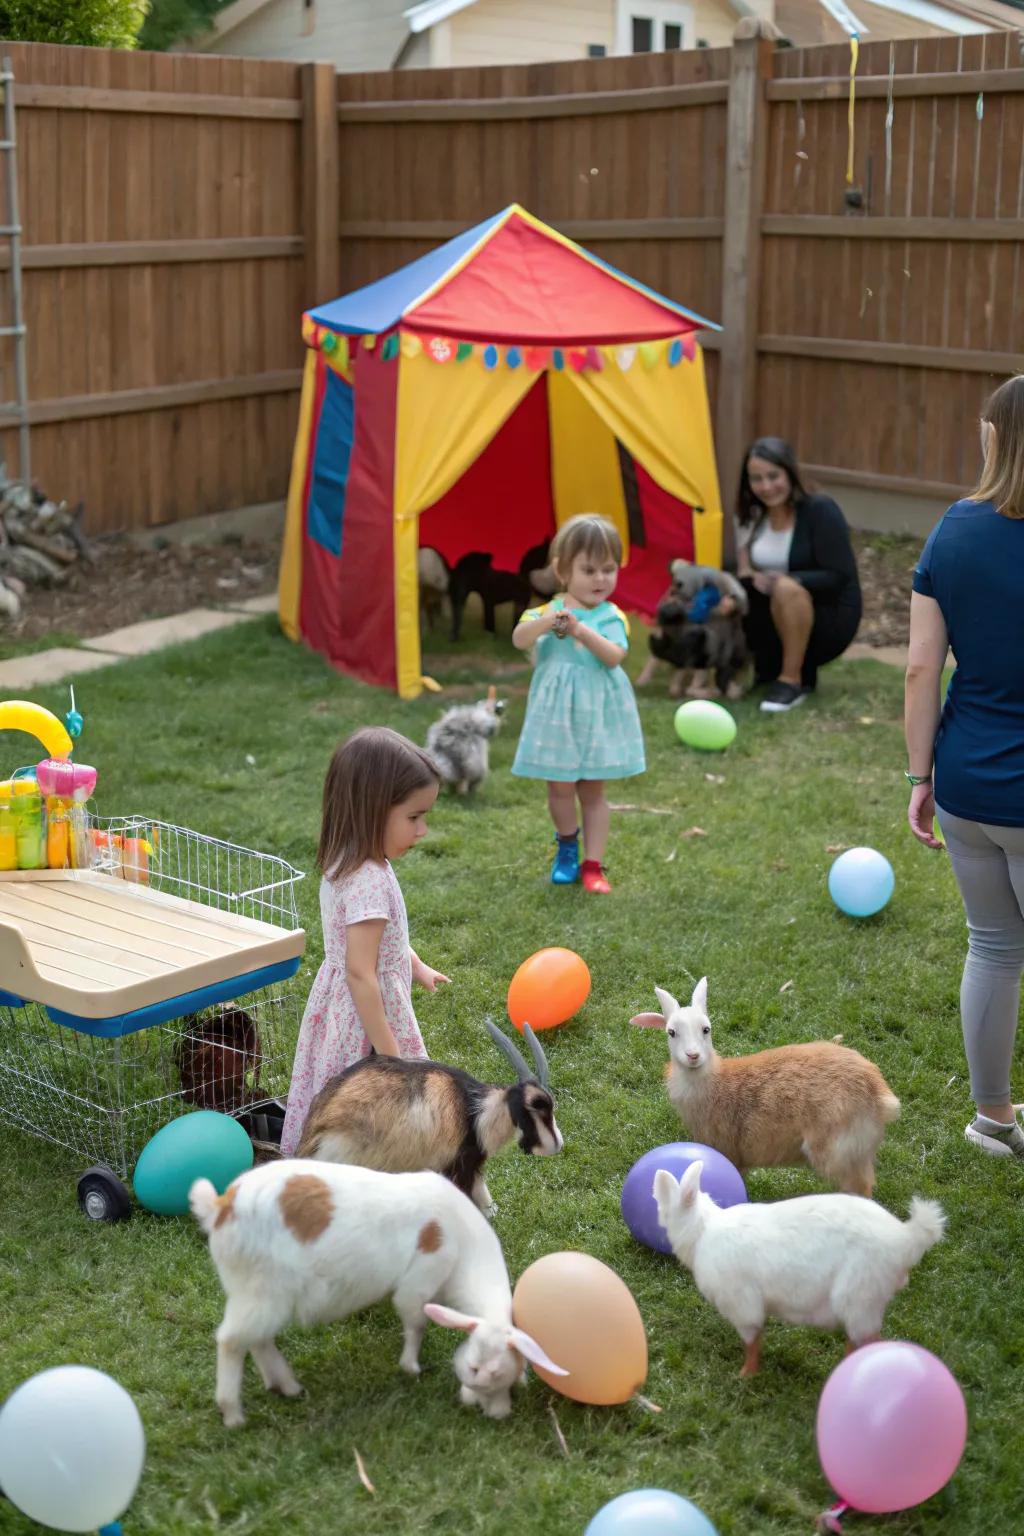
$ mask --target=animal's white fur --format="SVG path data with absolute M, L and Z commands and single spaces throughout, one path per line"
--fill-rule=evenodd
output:
M 500 715 L 493 699 L 470 705 L 453 706 L 429 727 L 426 739 L 426 749 L 437 766 L 444 783 L 455 787 L 460 795 L 474 789 L 486 779 L 489 768 L 489 740 L 500 726 Z
M 905 1224 L 870 1199 L 844 1194 L 809 1195 L 772 1204 L 739 1204 L 722 1210 L 700 1189 L 701 1163 L 692 1163 L 679 1182 L 666 1169 L 657 1171 L 653 1185 L 660 1218 L 679 1262 L 691 1271 L 699 1291 L 736 1328 L 747 1347 L 746 1376 L 756 1371 L 760 1336 L 767 1316 L 830 1330 L 842 1326 L 853 1347 L 879 1336 L 887 1305 L 895 1293 L 907 1284 L 909 1271 L 943 1235 L 946 1217 L 938 1203 L 914 1197 Z
M 665 1030 L 671 1059 L 666 1092 L 693 1139 L 715 1147 L 742 1168 L 794 1164 L 803 1160 L 849 1193 L 871 1195 L 874 1181 L 874 1159 L 888 1123 L 898 1118 L 901 1105 L 876 1067 L 859 1053 L 831 1041 L 779 1047 L 748 1056 L 722 1059 L 715 1050 L 707 1007 L 707 977 L 696 983 L 689 1006 L 683 1006 L 663 988 L 654 988 L 662 1012 L 635 1015 L 632 1024 Z
M 559 1372 L 537 1343 L 512 1324 L 510 1284 L 499 1240 L 475 1205 L 446 1179 L 433 1172 L 386 1174 L 358 1167 L 294 1159 L 265 1164 L 241 1176 L 222 1198 L 207 1179 L 196 1180 L 189 1193 L 192 1213 L 209 1236 L 210 1252 L 228 1299 L 217 1337 L 217 1404 L 228 1427 L 242 1424 L 241 1385 L 246 1353 L 251 1352 L 268 1389 L 293 1397 L 303 1390 L 273 1341 L 280 1330 L 293 1321 L 308 1326 L 345 1317 L 390 1296 L 405 1328 L 400 1366 L 412 1375 L 419 1372 L 418 1355 L 427 1317 L 469 1333 L 453 1357 L 463 1403 L 479 1405 L 487 1417 L 505 1417 L 511 1409 L 510 1388 L 523 1372 L 523 1358 Z M 290 1180 L 302 1175 L 314 1177 L 329 1190 L 331 1209 L 328 1226 L 312 1240 L 300 1241 L 285 1222 L 281 1201 Z M 424 1229 L 435 1222 L 441 1237 L 435 1249 L 423 1241 Z M 448 1309 L 427 1306 L 436 1302 L 448 1303 Z
M 417 565 L 418 569 L 421 627 L 423 632 L 442 616 L 446 604 L 445 599 L 449 590 L 450 578 L 449 567 L 437 550 L 429 547 L 423 547 L 418 550 Z

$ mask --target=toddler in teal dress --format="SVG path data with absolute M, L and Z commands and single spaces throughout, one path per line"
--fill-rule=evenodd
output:
M 571 518 L 557 533 L 551 547 L 552 566 L 566 590 L 546 605 L 526 611 L 513 633 L 513 644 L 522 651 L 536 646 L 536 666 L 527 704 L 526 715 L 512 770 L 517 775 L 547 782 L 549 810 L 556 830 L 557 849 L 551 875 L 553 884 L 581 883 L 588 891 L 608 893 L 611 889 L 603 864 L 610 817 L 604 782 L 645 772 L 643 739 L 633 689 L 621 664 L 629 649 L 629 628 L 624 614 L 610 601 L 622 561 L 622 541 L 612 523 L 591 514 Z M 579 861 L 577 800 L 584 841 L 584 862 Z

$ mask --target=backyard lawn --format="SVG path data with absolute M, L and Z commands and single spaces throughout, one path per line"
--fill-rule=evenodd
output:
M 299 890 L 310 945 L 298 980 L 304 992 L 321 957 L 316 883 L 312 870 L 324 769 L 336 740 L 359 724 L 386 723 L 421 741 L 441 702 L 480 696 L 493 680 L 509 701 L 489 781 L 475 800 L 440 799 L 427 841 L 399 866 L 415 948 L 454 983 L 417 1004 L 430 1055 L 502 1081 L 504 1067 L 481 1027 L 486 1012 L 503 1018 L 505 989 L 519 961 L 545 944 L 576 948 L 592 969 L 593 993 L 577 1020 L 544 1036 L 566 1147 L 560 1158 L 528 1160 L 511 1150 L 490 1166 L 497 1227 L 513 1278 L 544 1252 L 582 1248 L 615 1268 L 637 1297 L 651 1347 L 646 1395 L 663 1410 L 579 1408 L 533 1379 L 500 1423 L 459 1406 L 450 1361 L 456 1337 L 433 1328 L 416 1383 L 397 1372 L 401 1328 L 387 1306 L 326 1330 L 288 1332 L 281 1343 L 309 1395 L 294 1402 L 267 1395 L 247 1367 L 244 1430 L 225 1431 L 213 1404 L 214 1342 L 223 1296 L 193 1221 L 141 1213 L 119 1227 L 86 1223 L 75 1204 L 76 1157 L 0 1124 L 6 1195 L 0 1233 L 0 1398 L 46 1365 L 80 1361 L 110 1372 L 133 1394 L 147 1430 L 147 1468 L 123 1530 L 132 1533 L 487 1533 L 580 1536 L 593 1513 L 615 1493 L 642 1486 L 670 1487 L 696 1501 L 724 1536 L 803 1536 L 832 1498 L 816 1459 L 813 1422 L 820 1388 L 844 1352 L 840 1338 L 769 1324 L 761 1376 L 741 1382 L 742 1345 L 673 1261 L 635 1245 L 618 1214 L 622 1179 L 643 1151 L 682 1135 L 663 1090 L 664 1038 L 627 1027 L 631 1014 L 653 1007 L 655 983 L 683 995 L 706 973 L 717 1047 L 725 1054 L 837 1035 L 878 1062 L 904 1106 L 880 1153 L 878 1199 L 902 1216 L 913 1193 L 939 1198 L 949 1215 L 949 1237 L 926 1257 L 888 1313 L 886 1336 L 911 1339 L 941 1355 L 965 1389 L 971 1422 L 966 1456 L 952 1485 L 925 1506 L 891 1518 L 847 1517 L 848 1536 L 960 1536 L 1021 1528 L 1020 1411 L 1014 1372 L 1024 1364 L 1024 1327 L 1017 1262 L 1024 1238 L 1019 1168 L 972 1153 L 962 1136 L 969 1113 L 957 1009 L 965 923 L 947 861 L 915 844 L 905 824 L 900 673 L 872 662 L 840 663 L 825 672 L 818 696 L 789 718 L 764 719 L 748 701 L 736 706 L 739 738 L 724 756 L 693 754 L 676 742 L 664 679 L 640 701 L 650 768 L 614 791 L 610 899 L 549 886 L 550 835 L 542 789 L 509 775 L 529 674 L 507 642 L 478 637 L 428 658 L 446 693 L 409 703 L 345 680 L 282 638 L 270 619 L 85 678 L 75 692 L 87 723 L 79 755 L 99 768 L 98 810 L 142 813 L 281 855 L 311 874 Z M 864 843 L 883 850 L 896 868 L 896 896 L 879 918 L 857 924 L 834 911 L 824 882 L 838 848 Z M 748 1192 L 765 1201 L 821 1187 L 809 1172 L 755 1172 Z M 3 738 L 6 767 L 37 757 L 34 742 Z M 0 1502 L 0 1531 L 17 1536 L 37 1528 Z M 67 690 L 52 689 L 38 701 L 63 714 Z M 377 1489 L 371 1496 L 356 1477 L 355 1447 Z

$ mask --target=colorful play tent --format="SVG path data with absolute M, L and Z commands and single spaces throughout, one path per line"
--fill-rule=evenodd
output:
M 667 584 L 667 561 L 680 555 L 718 566 L 721 556 L 721 512 L 702 357 L 694 333 L 714 326 L 617 271 L 514 204 L 392 275 L 304 315 L 303 334 L 308 348 L 290 485 L 279 589 L 279 614 L 284 632 L 327 656 L 339 669 L 412 698 L 422 689 L 417 566 L 418 546 L 433 546 L 452 564 L 469 551 L 489 552 L 497 569 L 516 570 L 523 556 L 576 512 L 600 512 L 618 525 L 628 554 L 616 595 L 622 607 L 650 616 Z

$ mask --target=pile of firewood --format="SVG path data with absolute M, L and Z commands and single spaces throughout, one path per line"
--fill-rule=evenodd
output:
M 84 502 L 70 510 L 65 502 L 53 502 L 37 489 L 9 477 L 5 466 L 0 462 L 0 619 L 17 620 L 27 588 L 32 585 L 58 585 L 66 580 L 72 567 L 89 553 L 82 530 Z

